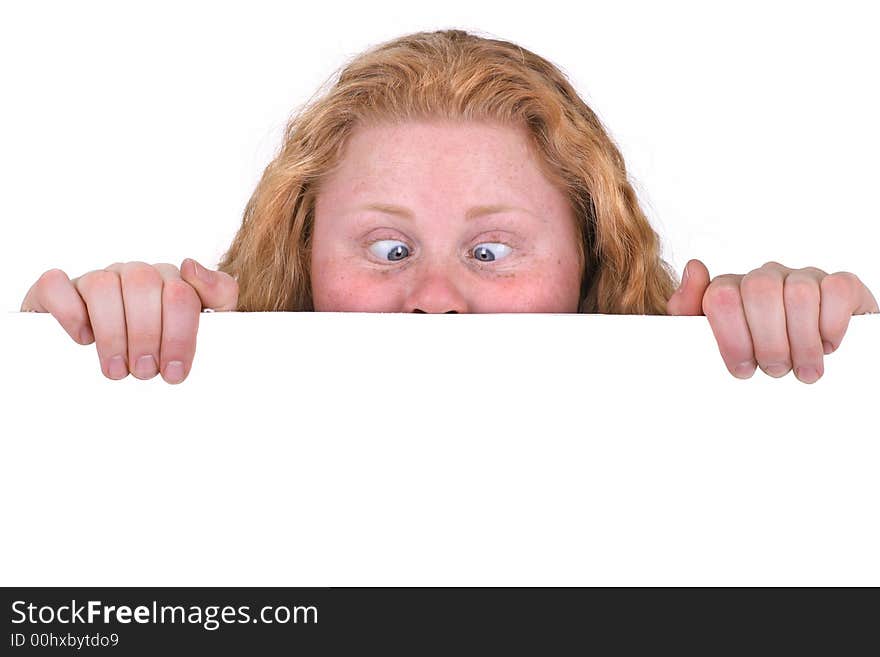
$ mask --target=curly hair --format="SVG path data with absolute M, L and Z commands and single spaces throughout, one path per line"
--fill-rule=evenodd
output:
M 345 141 L 356 126 L 380 122 L 431 119 L 490 121 L 526 126 L 541 169 L 569 198 L 577 220 L 578 248 L 584 265 L 579 308 L 582 313 L 666 315 L 666 303 L 679 284 L 674 270 L 660 258 L 660 240 L 639 206 L 621 154 L 597 118 L 554 64 L 514 43 L 478 36 L 459 29 L 409 34 L 364 51 L 344 67 L 327 93 L 318 92 L 288 121 L 281 149 L 265 170 L 244 211 L 243 223 L 217 268 L 238 279 L 240 311 L 313 311 L 310 277 L 310 248 L 316 198 L 322 181 L 340 162 Z

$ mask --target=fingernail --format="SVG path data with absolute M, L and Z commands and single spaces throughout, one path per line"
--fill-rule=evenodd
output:
M 94 341 L 94 337 L 93 333 L 90 328 L 86 327 L 81 330 L 79 340 L 83 344 L 89 344 Z
M 195 270 L 196 274 L 199 278 L 201 280 L 206 283 L 211 283 L 213 279 L 213 274 L 200 265 L 194 260 L 192 260 Z
M 834 351 L 834 347 L 831 343 L 827 341 L 823 341 L 824 354 L 825 352 L 826 356 Z
M 753 375 L 756 368 L 756 363 L 753 361 L 745 361 L 737 365 L 734 371 L 735 376 L 742 379 L 746 379 L 751 377 Z
M 801 367 L 796 369 L 796 372 L 798 379 L 805 383 L 813 383 L 819 379 L 819 375 L 817 370 L 811 367 Z
M 156 375 L 158 370 L 155 358 L 151 355 L 146 355 L 139 357 L 135 364 L 134 371 L 135 376 L 142 379 L 149 379 Z
M 125 361 L 121 355 L 116 355 L 109 360 L 108 367 L 108 371 L 112 379 L 120 379 L 125 377 L 129 374 Z
M 780 377 L 786 374 L 790 370 L 790 366 L 783 364 L 776 363 L 767 366 L 765 370 L 768 374 L 774 377 Z
M 173 384 L 180 383 L 184 378 L 184 367 L 182 361 L 171 361 L 166 367 L 164 377 L 167 382 Z

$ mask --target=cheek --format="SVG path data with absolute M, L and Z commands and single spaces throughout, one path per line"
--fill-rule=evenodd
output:
M 585 272 L 577 252 L 573 252 L 569 258 L 559 262 L 550 282 L 562 304 L 566 305 L 571 309 L 564 312 L 578 313 L 581 300 L 581 288 Z
M 319 258 L 314 262 L 312 270 L 312 290 L 314 310 L 318 312 L 394 312 L 398 306 L 393 287 L 383 276 L 351 266 L 345 260 L 323 259 Z
M 552 272 L 532 272 L 512 275 L 508 277 L 499 277 L 480 286 L 480 293 L 473 296 L 479 300 L 474 312 L 487 313 L 576 313 L 579 301 L 579 279 L 575 280 L 570 277 L 559 276 Z
M 527 270 L 506 275 L 500 275 L 480 285 L 481 290 L 479 307 L 474 312 L 577 313 L 580 301 L 581 272 L 576 253 L 573 258 L 562 257 L 549 259 L 536 263 Z

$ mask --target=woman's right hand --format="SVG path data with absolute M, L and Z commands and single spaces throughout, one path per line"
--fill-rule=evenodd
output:
M 205 308 L 221 311 L 235 310 L 238 302 L 238 285 L 236 280 L 224 272 L 207 270 L 191 259 L 185 259 L 179 269 L 171 264 L 148 265 L 142 262 L 116 263 L 102 270 L 91 271 L 72 280 L 61 270 L 53 269 L 44 273 L 29 290 L 22 304 L 21 311 L 50 312 L 77 343 L 85 345 L 95 342 L 102 371 L 106 377 L 116 380 L 124 378 L 131 372 L 138 379 L 150 379 L 160 372 L 167 383 L 178 384 L 189 374 L 194 356 L 200 312 Z

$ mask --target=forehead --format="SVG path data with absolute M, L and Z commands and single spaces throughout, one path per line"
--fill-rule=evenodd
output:
M 431 198 L 462 199 L 468 202 L 526 202 L 536 208 L 550 204 L 555 207 L 566 201 L 562 192 L 547 179 L 530 143 L 527 128 L 490 122 L 432 120 L 357 126 L 349 136 L 340 163 L 320 188 L 325 200 L 361 199 L 418 203 L 426 195 Z

